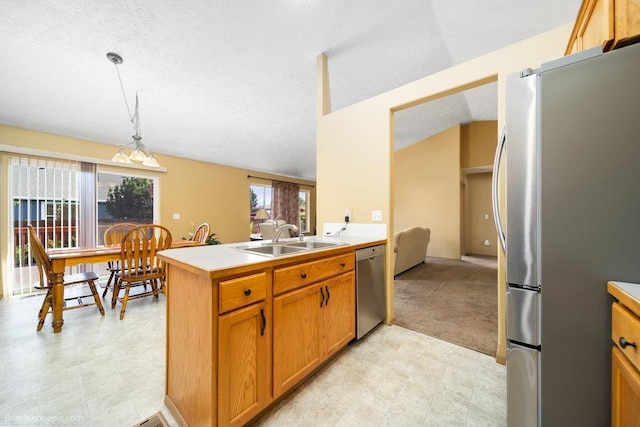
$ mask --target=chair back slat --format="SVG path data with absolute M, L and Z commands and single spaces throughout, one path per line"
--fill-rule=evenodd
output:
M 40 239 L 33 226 L 29 224 L 28 227 L 30 239 L 30 246 L 32 254 L 35 258 L 38 269 L 40 281 L 40 286 L 43 287 L 49 286 L 52 282 L 52 266 Z
M 123 238 L 130 230 L 139 226 L 138 224 L 130 223 L 119 223 L 113 225 L 107 229 L 104 233 L 104 246 L 115 246 L 119 245 Z
M 168 229 L 163 226 L 152 224 L 137 227 L 131 230 L 123 237 L 121 245 L 121 263 L 122 273 L 124 277 L 137 278 L 144 280 L 154 276 L 160 276 L 164 274 L 164 263 L 157 256 L 158 252 L 170 248 L 172 240 L 171 234 Z
M 193 235 L 191 240 L 199 242 L 204 244 L 209 235 L 210 227 L 208 223 L 201 223 L 196 229 Z

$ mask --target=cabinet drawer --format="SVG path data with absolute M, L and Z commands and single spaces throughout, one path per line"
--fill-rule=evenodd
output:
M 219 282 L 219 311 L 222 313 L 260 301 L 266 298 L 267 280 L 267 275 L 265 271 L 260 273 Z
M 640 347 L 640 319 L 619 303 L 612 304 L 612 339 L 614 342 L 628 358 L 636 368 L 640 368 L 640 350 L 637 348 Z M 627 345 L 623 348 L 622 344 L 623 340 L 631 344 L 635 344 L 637 347 L 631 345 Z
M 298 288 L 332 276 L 340 274 L 354 269 L 355 261 L 355 256 L 353 252 L 345 255 L 336 256 L 283 268 L 274 271 L 274 293 L 276 295 L 289 290 Z

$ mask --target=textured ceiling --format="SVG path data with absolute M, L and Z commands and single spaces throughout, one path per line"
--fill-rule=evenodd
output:
M 155 152 L 306 179 L 316 179 L 315 144 L 316 56 L 324 51 L 328 57 L 333 111 L 574 20 L 581 0 L 457 0 L 259 0 L 190 1 L 178 2 L 151 0 L 43 0 L 39 1 L 3 0 L 0 4 L 0 123 L 107 143 L 116 146 L 129 142 L 132 131 L 114 66 L 106 58 L 106 52 L 116 52 L 124 58 L 120 71 L 131 108 L 138 91 L 143 141 L 147 148 Z M 497 89 L 494 83 L 398 113 L 396 120 L 396 150 L 459 123 L 497 119 Z

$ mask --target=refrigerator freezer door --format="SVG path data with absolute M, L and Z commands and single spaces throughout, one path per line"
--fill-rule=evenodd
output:
M 510 341 L 516 341 L 530 346 L 537 347 L 541 344 L 540 335 L 540 292 L 518 288 L 510 287 L 507 292 L 507 339 Z
M 521 427 L 538 426 L 538 420 L 539 416 L 538 411 L 538 374 L 540 353 L 535 350 L 509 343 L 507 354 L 507 425 Z
M 506 223 L 507 230 L 506 235 L 506 275 L 507 283 L 523 286 L 536 287 L 540 286 L 538 279 L 538 202 L 538 173 L 537 114 L 537 90 L 538 74 L 533 74 L 523 78 L 517 73 L 508 76 L 506 86 Z

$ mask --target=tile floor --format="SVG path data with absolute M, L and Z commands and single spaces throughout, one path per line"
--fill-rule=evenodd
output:
M 106 309 L 105 317 L 100 317 L 95 306 L 64 312 L 65 324 L 61 334 L 53 334 L 50 315 L 41 333 L 36 333 L 37 315 L 42 296 L 0 299 L 0 425 L 45 426 L 132 426 L 160 410 L 174 427 L 175 422 L 163 404 L 164 382 L 165 301 L 162 295 L 158 301 L 148 298 L 129 302 L 126 318 L 120 322 L 117 310 Z M 405 426 L 506 426 L 506 391 L 505 368 L 488 356 L 396 326 L 380 326 L 361 341 L 353 344 L 255 423 L 259 426 L 369 426 L 382 425 Z

